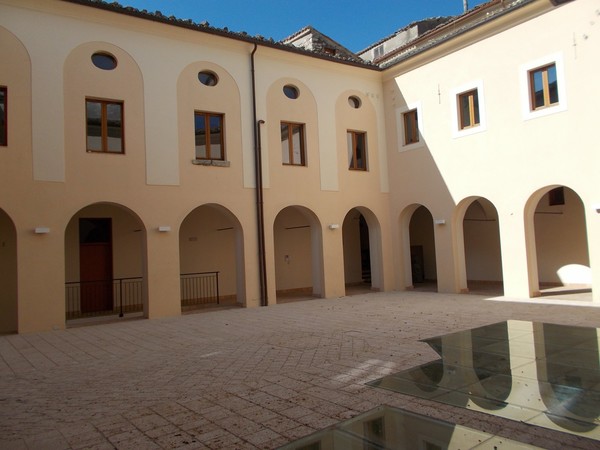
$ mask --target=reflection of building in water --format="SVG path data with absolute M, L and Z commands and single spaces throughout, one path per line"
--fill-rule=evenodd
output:
M 598 329 L 518 321 L 508 321 L 425 340 L 440 356 L 439 360 L 376 380 L 371 385 L 507 418 L 600 440 L 600 431 L 597 425 L 600 415 L 600 365 Z
M 337 425 L 283 446 L 278 450 L 375 450 L 398 449 L 439 450 L 453 449 L 490 448 L 533 449 L 538 447 L 523 444 L 476 430 L 423 416 L 399 409 L 385 406 L 381 406 Z

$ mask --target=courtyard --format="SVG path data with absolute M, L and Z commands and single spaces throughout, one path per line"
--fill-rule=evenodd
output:
M 527 321 L 600 328 L 600 312 L 585 294 L 556 295 L 528 301 L 477 295 L 459 295 L 416 292 L 366 293 L 330 300 L 320 299 L 288 302 L 264 308 L 210 310 L 166 319 L 125 321 L 77 327 L 43 333 L 0 336 L 0 449 L 272 449 L 385 405 L 543 448 L 597 448 L 599 441 L 420 397 L 369 386 L 374 380 L 438 360 L 440 356 L 423 340 L 504 321 Z

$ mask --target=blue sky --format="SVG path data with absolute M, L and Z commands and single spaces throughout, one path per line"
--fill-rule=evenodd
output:
M 212 26 L 238 32 L 244 31 L 251 35 L 259 35 L 281 40 L 309 24 L 351 50 L 357 52 L 414 21 L 429 17 L 461 14 L 463 10 L 463 0 L 305 0 L 301 1 L 279 0 L 217 0 L 201 2 L 197 0 L 119 0 L 120 4 L 154 12 L 158 10 L 168 16 L 172 15 L 184 19 L 192 19 L 196 22 L 207 21 Z M 470 9 L 488 0 L 468 0 Z

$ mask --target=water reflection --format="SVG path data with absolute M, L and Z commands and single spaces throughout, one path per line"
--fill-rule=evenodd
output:
M 508 321 L 425 340 L 440 356 L 439 360 L 373 381 L 369 385 L 479 411 L 548 428 L 580 435 L 600 441 L 600 366 L 598 329 L 519 321 Z
M 391 407 L 381 406 L 359 416 L 281 447 L 279 450 L 354 450 L 419 449 L 435 450 L 450 449 L 535 449 L 536 447 L 520 443 L 479 431 Z

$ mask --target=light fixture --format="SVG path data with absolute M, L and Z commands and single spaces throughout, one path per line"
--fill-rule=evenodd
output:
M 334 230 L 339 228 L 339 224 L 331 224 L 327 227 L 331 230 Z
M 434 219 L 434 224 L 439 225 L 444 225 L 446 223 L 445 219 Z
M 597 204 L 593 204 L 592 207 L 597 213 L 600 213 L 600 203 L 595 203 Z
M 50 231 L 49 227 L 37 227 L 34 229 L 34 233 L 37 234 L 48 234 Z
M 159 226 L 158 229 L 159 232 L 169 232 L 171 231 L 171 227 L 169 226 Z

